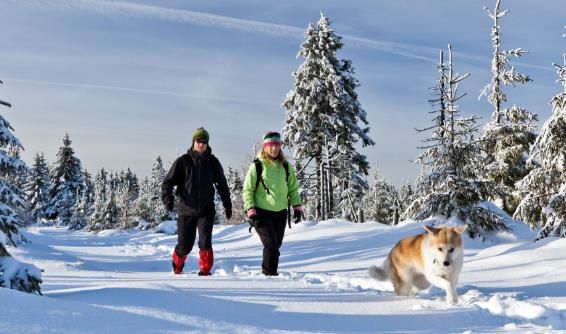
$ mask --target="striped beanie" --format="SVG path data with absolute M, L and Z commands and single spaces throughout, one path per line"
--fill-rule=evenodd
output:
M 263 140 L 263 148 L 264 148 L 271 145 L 281 146 L 281 137 L 279 133 L 273 131 L 269 131 L 264 135 Z

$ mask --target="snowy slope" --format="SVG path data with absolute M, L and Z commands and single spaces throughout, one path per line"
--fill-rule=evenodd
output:
M 282 252 L 279 278 L 260 276 L 261 248 L 257 234 L 249 234 L 246 226 L 217 226 L 213 236 L 216 259 L 214 275 L 210 277 L 197 277 L 197 258 L 191 253 L 186 274 L 175 276 L 170 271 L 170 254 L 176 242 L 176 236 L 152 232 L 105 232 L 98 234 L 71 232 L 53 227 L 33 227 L 28 232 L 33 244 L 10 251 L 20 259 L 44 269 L 43 297 L 0 288 L 0 301 L 5 306 L 0 314 L 0 333 L 285 333 L 289 332 L 390 333 L 471 333 L 498 332 L 525 333 L 566 332 L 566 239 L 549 239 L 534 243 L 528 239 L 533 235 L 519 224 L 513 232 L 494 235 L 484 242 L 466 239 L 465 263 L 458 291 L 461 297 L 459 305 L 446 304 L 443 290 L 432 288 L 414 297 L 395 297 L 390 283 L 377 282 L 367 277 L 367 268 L 373 264 L 381 264 L 392 246 L 402 237 L 422 232 L 422 223 L 406 223 L 394 228 L 377 223 L 354 224 L 341 221 L 307 222 L 288 229 Z

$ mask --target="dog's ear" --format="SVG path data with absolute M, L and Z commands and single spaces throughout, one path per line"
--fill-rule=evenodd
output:
M 458 234 L 462 235 L 466 230 L 468 226 L 469 225 L 463 225 L 454 229 Z
M 432 227 L 432 226 L 425 225 L 423 226 L 425 230 L 429 233 L 433 234 L 437 234 L 440 230 L 440 229 Z

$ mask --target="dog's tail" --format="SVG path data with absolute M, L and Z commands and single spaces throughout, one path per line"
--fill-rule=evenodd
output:
M 389 258 L 387 258 L 384 262 L 381 268 L 374 265 L 369 268 L 368 270 L 369 276 L 375 279 L 380 281 L 384 281 L 389 279 Z

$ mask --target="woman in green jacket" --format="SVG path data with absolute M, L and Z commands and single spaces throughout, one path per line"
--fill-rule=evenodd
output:
M 243 191 L 244 205 L 248 216 L 256 230 L 264 247 L 263 251 L 262 274 L 269 276 L 274 276 L 278 275 L 279 252 L 283 239 L 286 225 L 287 211 L 289 204 L 293 207 L 295 223 L 300 222 L 302 215 L 301 200 L 298 191 L 298 184 L 296 174 L 292 167 L 286 160 L 281 149 L 281 138 L 278 132 L 269 132 L 264 135 L 262 151 L 258 155 L 258 160 L 261 168 L 254 163 L 250 165 L 245 179 Z M 257 175 L 259 170 L 262 175 Z

